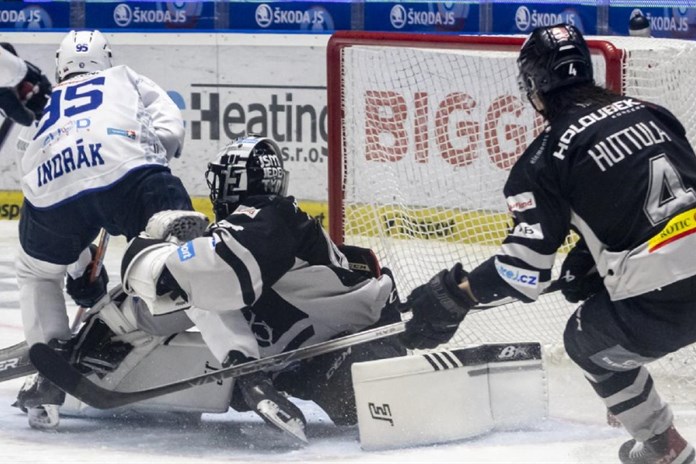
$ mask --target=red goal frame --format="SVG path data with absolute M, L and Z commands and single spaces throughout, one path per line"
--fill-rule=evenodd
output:
M 343 49 L 358 45 L 378 45 L 382 47 L 436 48 L 453 49 L 477 49 L 484 45 L 492 50 L 505 50 L 514 51 L 519 50 L 525 39 L 524 37 L 504 36 L 470 36 L 414 34 L 383 32 L 340 31 L 333 34 L 327 45 L 327 65 L 328 157 L 328 190 L 329 234 L 338 245 L 343 243 L 344 214 L 343 209 L 343 155 L 342 122 L 343 113 L 342 104 L 342 84 L 341 61 Z M 622 94 L 624 51 L 607 40 L 588 39 L 587 43 L 592 52 L 602 54 L 606 63 L 606 73 L 605 80 L 607 88 Z

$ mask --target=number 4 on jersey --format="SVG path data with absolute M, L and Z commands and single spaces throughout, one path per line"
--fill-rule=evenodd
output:
M 676 169 L 669 161 L 664 154 L 649 159 L 650 164 L 649 173 L 650 179 L 644 206 L 644 212 L 652 225 L 656 225 L 671 217 L 678 212 L 696 203 L 696 194 L 692 188 L 686 189 L 680 176 Z

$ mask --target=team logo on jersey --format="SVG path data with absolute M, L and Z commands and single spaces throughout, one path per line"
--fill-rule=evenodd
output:
M 136 132 L 132 130 L 128 130 L 115 128 L 107 128 L 107 135 L 114 135 L 123 136 L 134 140 L 136 137 Z
M 231 214 L 236 215 L 245 215 L 251 218 L 253 220 L 260 211 L 259 209 L 253 207 L 241 205 Z
M 181 262 L 184 262 L 191 259 L 195 257 L 196 253 L 195 254 L 195 249 L 192 241 L 189 241 L 180 246 L 177 250 L 178 256 Z
M 691 209 L 672 218 L 662 230 L 648 241 L 648 252 L 651 253 L 662 247 L 691 234 L 696 233 L 696 209 Z
M 506 201 L 510 212 L 520 212 L 531 209 L 535 208 L 536 206 L 535 196 L 534 196 L 533 192 L 524 192 L 514 196 L 507 197 Z
M 514 286 L 522 286 L 532 288 L 537 288 L 539 283 L 539 272 L 521 268 L 501 263 L 496 259 L 496 268 L 500 277 L 512 284 Z
M 530 239 L 543 239 L 544 235 L 542 231 L 541 226 L 539 223 L 534 224 L 518 223 L 510 234 L 512 236 L 520 237 Z

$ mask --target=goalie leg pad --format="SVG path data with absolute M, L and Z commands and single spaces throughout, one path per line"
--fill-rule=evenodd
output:
M 370 450 L 434 444 L 473 437 L 497 428 L 523 427 L 524 423 L 545 418 L 547 410 L 546 380 L 541 359 L 541 350 L 538 344 L 517 343 L 502 345 L 486 345 L 450 351 L 442 351 L 354 364 L 352 370 L 361 445 L 363 449 Z

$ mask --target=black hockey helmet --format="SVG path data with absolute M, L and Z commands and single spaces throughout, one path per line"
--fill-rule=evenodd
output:
M 541 27 L 535 29 L 523 44 L 517 61 L 519 70 L 518 83 L 521 91 L 526 94 L 532 104 L 540 112 L 540 99 L 543 95 L 560 88 L 581 83 L 593 82 L 593 70 L 589 49 L 581 33 L 576 27 L 566 24 L 558 24 L 553 26 Z
M 207 185 L 210 190 L 210 197 L 217 220 L 221 220 L 227 217 L 248 195 L 286 195 L 289 177 L 289 173 L 284 169 L 279 146 L 272 139 L 254 136 L 247 136 L 233 141 L 224 147 L 208 165 L 206 176 Z

